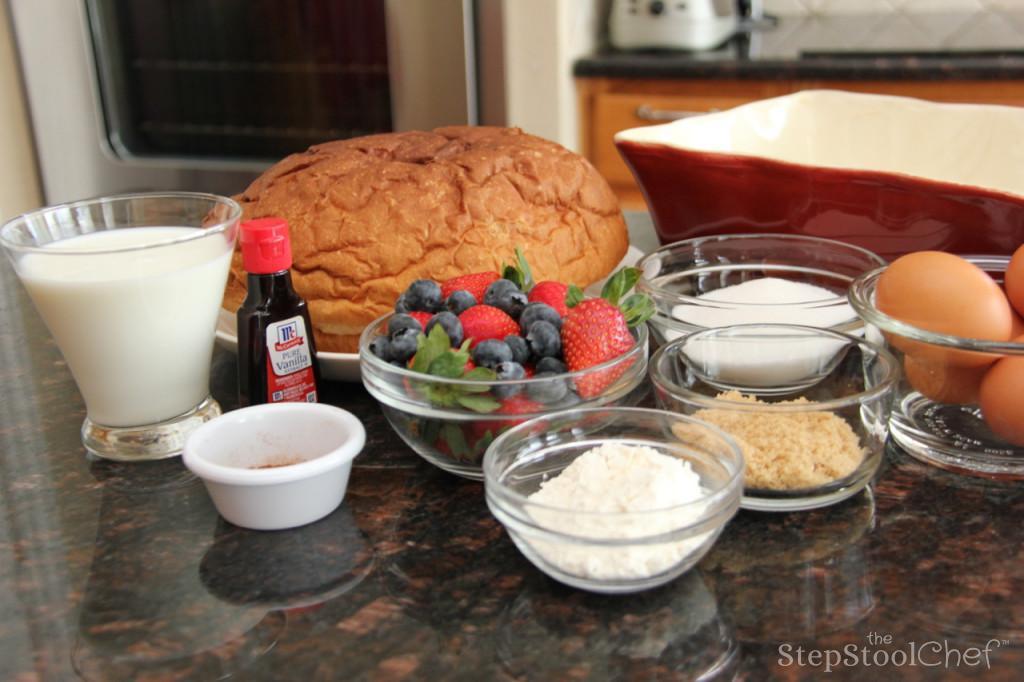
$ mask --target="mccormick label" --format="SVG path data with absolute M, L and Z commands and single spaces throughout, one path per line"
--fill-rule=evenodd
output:
M 309 345 L 304 320 L 300 315 L 268 325 L 266 329 L 267 367 L 267 402 L 317 402 L 317 396 L 312 356 Z

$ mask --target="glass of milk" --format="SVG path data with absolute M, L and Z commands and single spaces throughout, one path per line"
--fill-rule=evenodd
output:
M 15 218 L 0 229 L 0 242 L 64 356 L 86 404 L 87 416 L 82 428 L 83 443 L 90 453 L 113 460 L 151 460 L 180 454 L 187 434 L 222 412 L 209 393 L 209 373 L 217 319 L 241 214 L 240 206 L 229 198 L 197 193 L 162 193 L 115 196 L 44 208 Z

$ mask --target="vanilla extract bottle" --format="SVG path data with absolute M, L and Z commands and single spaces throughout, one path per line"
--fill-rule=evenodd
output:
M 241 406 L 280 402 L 317 402 L 320 376 L 311 324 L 307 304 L 294 290 L 290 271 L 292 256 L 287 222 L 280 218 L 262 218 L 243 222 L 240 227 L 239 235 L 244 267 L 247 273 L 247 295 L 237 314 L 239 402 Z

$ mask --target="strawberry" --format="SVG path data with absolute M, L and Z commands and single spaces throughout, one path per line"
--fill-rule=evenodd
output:
M 619 307 L 619 299 L 634 286 L 639 277 L 637 268 L 624 268 L 610 278 L 602 292 L 602 298 L 582 300 L 582 292 L 573 286 L 569 293 L 570 310 L 562 326 L 561 334 L 564 356 L 568 369 L 573 372 L 589 368 L 621 356 L 632 348 L 635 342 L 630 328 L 645 322 L 654 312 L 653 303 L 649 297 L 642 295 L 629 296 Z M 576 379 L 576 387 L 580 397 L 586 399 L 599 395 L 620 377 L 628 367 L 628 362 L 608 369 Z
M 568 307 L 566 303 L 566 298 L 569 288 L 566 284 L 555 281 L 543 281 L 538 283 L 529 291 L 528 298 L 528 302 L 541 302 L 550 306 L 556 310 L 560 316 L 564 318 L 568 313 Z
M 490 284 L 499 278 L 499 273 L 488 271 L 461 275 L 447 280 L 441 283 L 442 299 L 447 299 L 450 294 L 458 290 L 464 290 L 472 294 L 478 303 L 482 303 L 485 291 Z
M 547 408 L 542 404 L 532 400 L 521 394 L 517 394 L 500 401 L 501 405 L 496 412 L 502 414 L 528 414 L 544 412 Z
M 521 419 L 499 419 L 477 420 L 469 424 L 469 437 L 474 442 L 487 438 L 492 439 L 507 429 L 525 422 L 526 418 Z M 532 400 L 521 394 L 517 394 L 500 400 L 500 406 L 493 414 L 518 415 L 531 415 L 545 412 L 547 408 L 542 404 Z
M 477 305 L 469 308 L 459 315 L 459 319 L 463 327 L 463 338 L 471 341 L 470 349 L 474 347 L 480 342 L 487 339 L 504 339 L 505 336 L 519 334 L 519 325 L 512 317 L 496 307 L 485 305 Z
M 431 318 L 433 314 L 427 312 L 417 311 L 412 311 L 407 314 L 415 319 L 420 324 L 421 328 L 425 330 L 427 324 Z

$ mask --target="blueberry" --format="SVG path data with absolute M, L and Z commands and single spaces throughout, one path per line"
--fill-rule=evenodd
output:
M 435 312 L 441 309 L 442 299 L 440 286 L 434 281 L 422 279 L 413 282 L 404 293 L 405 303 L 410 309 L 416 311 Z
M 559 409 L 563 409 L 571 407 L 581 402 L 579 395 L 575 391 L 572 386 L 567 386 L 567 391 L 563 398 L 559 400 L 557 406 Z
M 475 297 L 469 292 L 465 290 L 458 290 L 451 293 L 445 301 L 445 305 L 448 310 L 456 315 L 460 314 L 469 308 L 477 304 Z
M 540 320 L 533 323 L 527 332 L 526 339 L 534 355 L 542 358 L 557 356 L 561 351 L 561 341 L 559 332 L 551 323 Z
M 527 386 L 527 392 L 530 399 L 546 404 L 555 403 L 565 398 L 568 393 L 568 387 L 565 380 L 557 377 L 555 373 L 551 372 L 538 372 L 534 376 L 535 381 Z
M 548 373 L 559 374 L 566 373 L 568 369 L 564 362 L 554 357 L 547 356 L 549 357 L 542 357 L 536 364 L 535 369 L 537 374 Z
M 525 368 L 520 364 L 513 361 L 506 361 L 498 364 L 495 370 L 498 380 L 517 380 L 526 378 Z
M 495 339 L 489 339 L 481 342 L 473 349 L 472 354 L 473 362 L 478 366 L 494 369 L 502 362 L 507 362 L 512 360 L 512 351 L 508 345 L 503 341 Z
M 408 313 L 412 310 L 408 304 L 407 298 L 403 292 L 398 298 L 395 304 L 394 309 L 396 313 Z
M 403 329 L 414 329 L 417 333 L 423 330 L 420 323 L 414 318 L 407 314 L 394 314 L 389 320 L 387 329 L 388 331 L 388 336 L 393 337 L 399 331 Z
M 527 304 L 519 318 L 519 322 L 523 333 L 526 333 L 532 323 L 543 320 L 552 324 L 556 329 L 560 330 L 562 325 L 562 319 L 556 310 L 548 304 L 540 302 L 532 302 Z
M 512 380 L 517 380 L 526 378 L 525 370 L 521 364 L 509 361 L 499 363 L 495 369 L 497 379 L 501 381 Z M 515 385 L 492 385 L 492 394 L 499 398 L 507 398 L 518 393 L 522 390 L 522 385 L 517 384 Z
M 504 341 L 509 347 L 512 352 L 512 360 L 520 364 L 524 364 L 528 361 L 530 354 L 530 349 L 525 339 L 517 335 L 510 335 L 505 337 Z
M 381 335 L 372 340 L 369 347 L 370 351 L 376 356 L 385 361 L 391 361 L 391 349 L 390 342 L 387 336 Z
M 494 306 L 505 312 L 514 319 L 518 319 L 528 303 L 527 295 L 519 290 L 502 293 L 494 304 Z
M 498 279 L 491 283 L 485 291 L 483 302 L 484 304 L 498 307 L 498 301 L 501 296 L 507 293 L 520 292 L 519 287 L 511 281 L 506 279 Z
M 391 355 L 392 359 L 401 363 L 407 362 L 417 351 L 417 339 L 420 333 L 420 329 L 404 328 L 397 331 L 390 339 Z
M 461 322 L 453 312 L 445 311 L 436 314 L 430 318 L 424 331 L 429 335 L 434 326 L 439 325 L 443 328 L 449 339 L 452 347 L 456 348 L 462 344 L 463 338 L 463 328 Z

